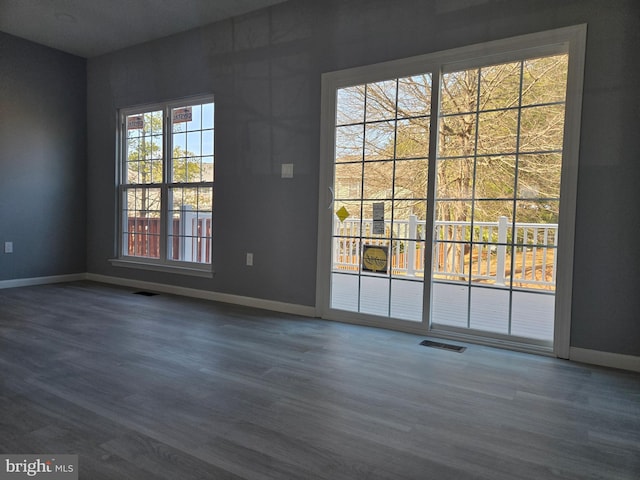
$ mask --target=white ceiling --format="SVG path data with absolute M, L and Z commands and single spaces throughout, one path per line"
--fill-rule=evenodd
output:
M 0 0 L 0 31 L 83 57 L 91 57 L 118 50 L 133 45 L 164 37 L 282 2 L 287 0 Z

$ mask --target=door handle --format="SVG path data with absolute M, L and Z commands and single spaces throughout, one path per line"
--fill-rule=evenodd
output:
M 328 209 L 332 209 L 334 202 L 335 194 L 334 196 L 334 191 L 332 187 L 328 187 L 330 194 L 330 202 L 328 206 Z

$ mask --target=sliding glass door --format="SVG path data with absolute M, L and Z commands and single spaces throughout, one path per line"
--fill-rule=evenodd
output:
M 321 177 L 318 300 L 323 317 L 425 333 L 491 340 L 551 349 L 559 336 L 567 350 L 576 176 L 584 29 L 577 27 L 491 44 L 329 74 L 323 77 L 323 132 Z

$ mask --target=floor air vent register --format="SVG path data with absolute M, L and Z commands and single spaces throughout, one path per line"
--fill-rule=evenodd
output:
M 466 351 L 466 347 L 449 344 L 432 341 L 428 340 L 425 340 L 420 343 L 420 345 L 429 347 L 436 348 L 453 351 L 459 353 Z

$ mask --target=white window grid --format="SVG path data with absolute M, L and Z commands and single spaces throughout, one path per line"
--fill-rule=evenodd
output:
M 118 207 L 119 225 L 118 260 L 134 263 L 141 266 L 173 267 L 180 269 L 212 271 L 212 227 L 215 151 L 215 104 L 212 95 L 122 109 L 119 114 L 119 160 Z M 162 166 L 160 175 L 157 167 L 142 179 L 139 174 L 131 176 L 130 164 L 137 162 L 129 160 L 127 119 L 146 114 L 157 112 L 161 117 L 161 129 L 151 127 L 149 139 L 152 150 L 147 166 L 159 161 Z M 192 118 L 189 123 L 173 122 L 172 111 L 190 106 Z M 134 215 L 132 232 L 129 218 L 128 197 L 134 195 L 134 209 L 144 215 Z M 153 209 L 148 205 L 140 205 L 139 199 L 141 194 L 154 195 Z M 143 217 L 155 219 L 145 222 Z M 192 128 L 181 128 L 182 123 Z M 138 159 L 138 166 L 142 165 L 142 159 Z M 185 141 L 177 137 L 183 135 Z M 173 154 L 182 152 L 180 156 Z

